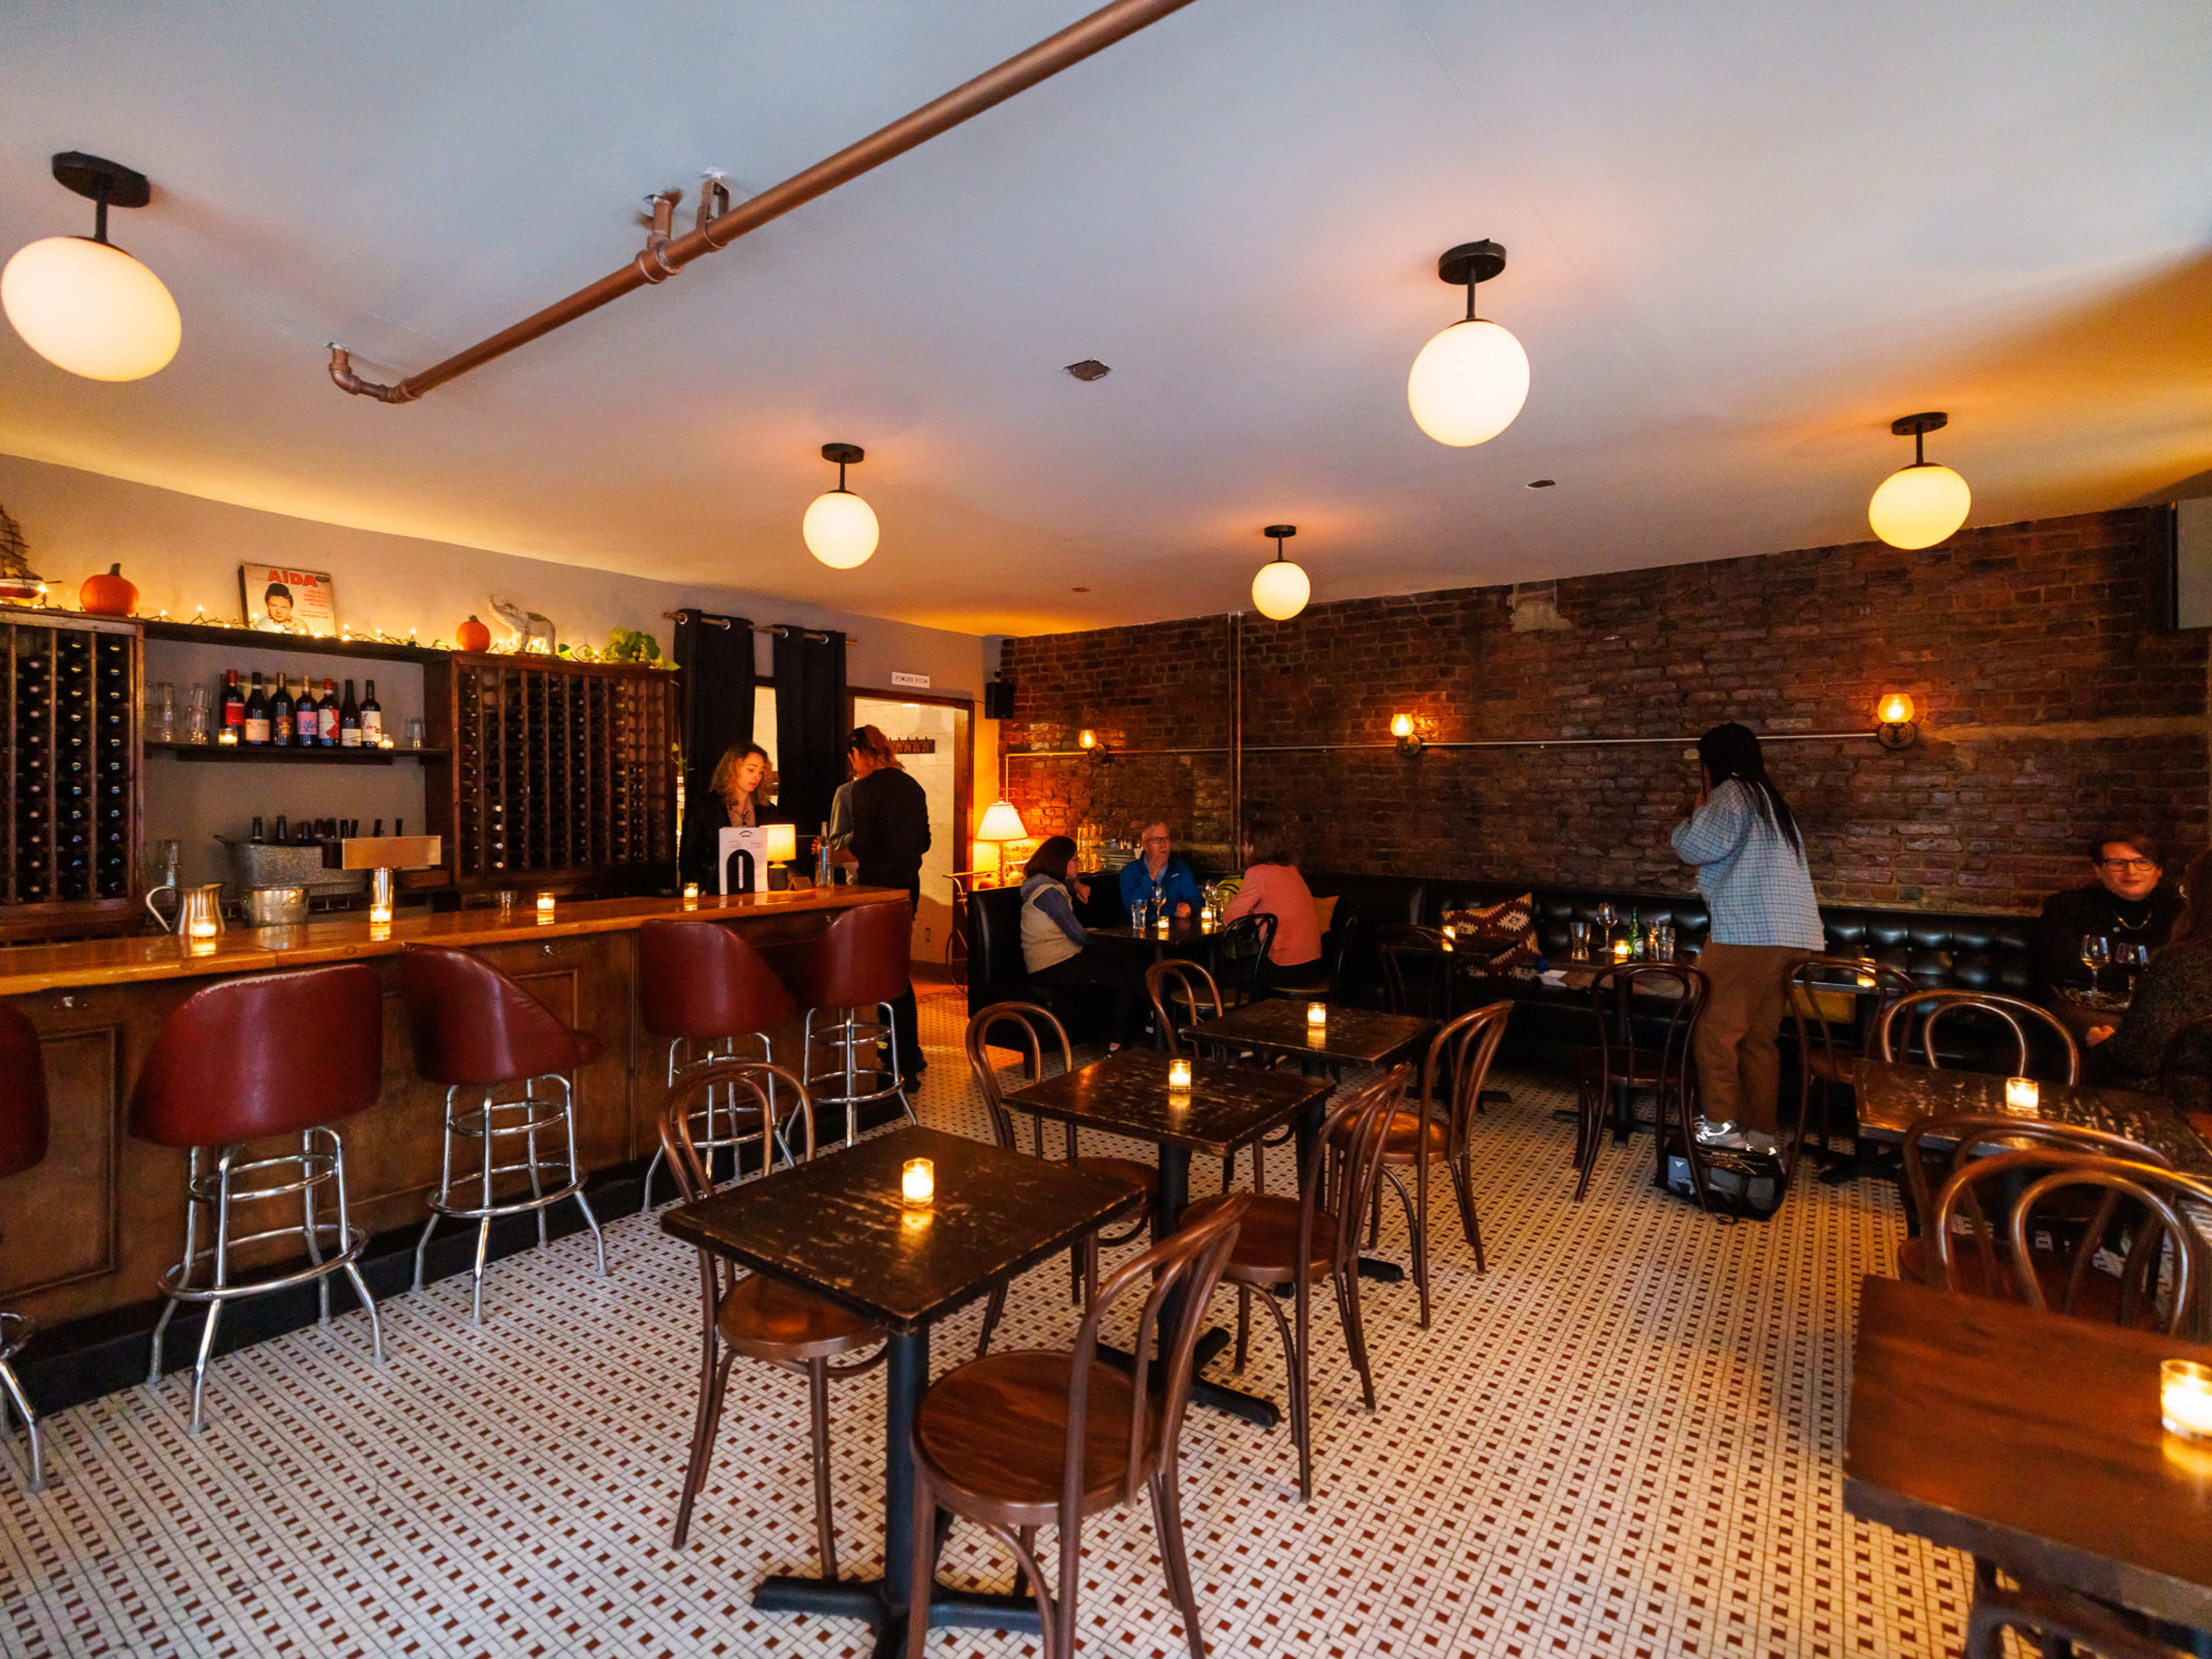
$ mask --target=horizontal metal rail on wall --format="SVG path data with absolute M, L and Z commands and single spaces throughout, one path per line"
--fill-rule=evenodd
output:
M 1677 737 L 1577 738 L 1475 740 L 1423 740 L 1420 751 L 1450 749 L 1486 749 L 1650 745 L 1696 746 L 1698 734 Z M 1139 756 L 1227 754 L 1238 751 L 1227 745 L 1207 747 L 1127 749 L 1103 745 L 1097 750 L 1007 750 L 1005 760 L 1031 758 L 1115 758 Z M 1384 751 L 1401 747 L 1395 740 L 1370 743 L 1243 745 L 1242 753 Z M 1879 739 L 1878 730 L 1764 733 L 1759 735 L 1761 744 L 1791 741 Z

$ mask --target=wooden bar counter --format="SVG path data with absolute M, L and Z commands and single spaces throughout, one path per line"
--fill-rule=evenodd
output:
M 443 1091 L 416 1077 L 398 975 L 398 953 L 409 942 L 472 950 L 524 985 L 562 1018 L 600 1039 L 602 1055 L 574 1079 L 578 1154 L 588 1171 L 650 1156 L 665 1078 L 665 1047 L 643 1029 L 636 999 L 637 927 L 649 919 L 693 917 L 736 927 L 788 979 L 806 944 L 854 905 L 906 900 L 901 890 L 846 887 L 724 897 L 565 901 L 542 923 L 526 897 L 504 919 L 496 909 L 402 914 L 386 927 L 351 917 L 289 927 L 228 931 L 196 949 L 173 936 L 112 939 L 0 950 L 0 993 L 29 1017 L 41 1036 L 52 1113 L 52 1147 L 43 1164 L 0 1182 L 0 1303 L 51 1325 L 147 1301 L 182 1249 L 185 1155 L 131 1139 L 126 1131 L 129 1097 L 146 1053 L 169 1013 L 210 980 L 349 961 L 368 962 L 385 981 L 384 1085 L 379 1105 L 342 1125 L 352 1218 L 373 1233 L 421 1222 L 441 1157 Z M 777 1034 L 776 1058 L 798 1068 L 798 1030 Z M 303 1028 L 295 1040 L 313 1045 L 318 1033 Z

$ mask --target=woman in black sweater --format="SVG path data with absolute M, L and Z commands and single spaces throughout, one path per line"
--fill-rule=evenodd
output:
M 2130 1006 L 2117 1027 L 2097 1027 L 2088 1031 L 2087 1082 L 2156 1093 L 2164 1055 L 2173 1037 L 2191 1023 L 2212 1013 L 2212 849 L 2193 859 L 2185 872 L 2183 890 L 2186 902 L 2170 942 L 2155 951 L 2136 985 Z M 2212 1048 L 2205 1054 L 2183 1056 L 2185 1069 L 2177 1080 L 2177 1106 L 2193 1114 L 2212 1108 L 2212 1077 L 2207 1074 Z

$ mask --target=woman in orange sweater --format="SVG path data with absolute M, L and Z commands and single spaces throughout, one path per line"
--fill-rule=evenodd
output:
M 1249 820 L 1245 828 L 1243 854 L 1247 866 L 1239 890 L 1222 914 L 1224 924 L 1248 914 L 1271 915 L 1276 918 L 1276 928 L 1268 958 L 1273 965 L 1289 969 L 1317 961 L 1322 952 L 1317 913 L 1311 892 L 1294 865 L 1282 823 L 1271 816 L 1259 815 Z

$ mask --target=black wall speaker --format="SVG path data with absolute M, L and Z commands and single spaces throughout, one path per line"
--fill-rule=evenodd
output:
M 994 679 L 987 683 L 984 688 L 984 714 L 986 719 L 1004 720 L 1012 718 L 1013 714 L 1014 686 L 1012 682 Z

